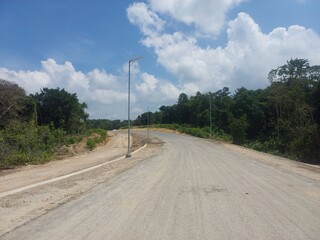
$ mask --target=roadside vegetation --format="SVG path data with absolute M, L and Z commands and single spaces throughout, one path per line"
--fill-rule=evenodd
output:
M 307 59 L 292 59 L 284 65 L 270 71 L 268 77 L 271 84 L 264 89 L 251 90 L 241 87 L 232 95 L 227 87 L 215 92 L 199 93 L 190 97 L 184 93 L 180 94 L 176 104 L 169 106 L 161 106 L 157 112 L 146 112 L 142 114 L 134 121 L 134 125 L 140 126 L 149 124 L 168 128 L 199 137 L 208 138 L 210 134 L 210 118 L 212 129 L 212 138 L 223 140 L 232 140 L 233 143 L 257 150 L 291 158 L 299 161 L 320 164 L 320 66 L 310 66 Z
M 166 128 L 199 137 L 215 139 L 230 142 L 257 150 L 274 154 L 309 163 L 320 164 L 320 65 L 310 66 L 307 59 L 292 59 L 285 64 L 270 71 L 268 77 L 270 85 L 264 89 L 251 90 L 241 87 L 232 95 L 227 87 L 215 92 L 197 93 L 193 96 L 181 93 L 176 103 L 170 106 L 161 106 L 157 112 L 145 112 L 132 121 L 132 126 Z M 57 156 L 64 147 L 84 141 L 87 149 L 92 150 L 107 138 L 106 131 L 127 127 L 127 121 L 100 119 L 89 120 L 86 111 L 87 105 L 79 102 L 76 94 L 69 93 L 63 89 L 52 89 L 44 88 L 38 93 L 27 96 L 24 89 L 9 81 L 0 80 L 0 168 L 4 168 L 28 164 L 37 164 L 49 161 Z
M 51 89 L 45 88 L 34 95 L 27 96 L 24 90 L 16 84 L 4 80 L 0 80 L 0 168 L 10 168 L 16 166 L 30 164 L 39 164 L 47 162 L 57 157 L 61 152 L 61 148 L 70 146 L 85 140 L 87 141 L 86 147 L 90 150 L 94 149 L 97 144 L 106 140 L 107 135 L 105 130 L 97 129 L 93 129 L 87 130 L 86 123 L 88 115 L 85 111 L 86 107 L 86 103 L 79 103 L 76 94 L 71 94 L 63 89 Z

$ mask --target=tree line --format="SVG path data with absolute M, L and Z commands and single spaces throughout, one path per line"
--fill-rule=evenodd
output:
M 269 72 L 268 77 L 270 84 L 265 89 L 251 90 L 241 87 L 232 95 L 227 86 L 215 92 L 196 93 L 193 97 L 181 92 L 176 103 L 170 106 L 161 106 L 157 112 L 146 112 L 138 116 L 131 124 L 138 126 L 160 124 L 200 137 L 210 137 L 224 139 L 231 139 L 234 143 L 250 147 L 260 151 L 264 151 L 311 163 L 320 163 L 320 65 L 310 66 L 308 59 L 292 59 L 285 64 Z M 81 135 L 89 128 L 99 128 L 109 130 L 116 129 L 127 126 L 127 121 L 100 119 L 88 119 L 89 115 L 85 111 L 87 107 L 86 103 L 79 102 L 76 94 L 69 93 L 63 89 L 52 89 L 44 88 L 38 93 L 27 95 L 24 89 L 14 83 L 4 80 L 0 80 L 0 167 L 45 161 L 51 158 L 56 150 L 64 144 L 73 143 L 79 140 Z M 89 148 L 93 148 L 96 142 L 91 140 Z
M 134 123 L 136 125 L 159 124 L 177 124 L 206 129 L 208 137 L 211 133 L 222 132 L 231 135 L 233 142 L 237 144 L 248 146 L 261 151 L 265 151 L 303 161 L 313 163 L 320 163 L 320 65 L 310 66 L 308 59 L 292 59 L 285 64 L 270 71 L 268 77 L 270 85 L 264 89 L 250 90 L 243 87 L 238 89 L 232 95 L 227 87 L 215 92 L 202 93 L 198 92 L 193 96 L 181 93 L 175 105 L 168 106 L 161 106 L 157 112 L 146 112 L 138 116 Z
M 86 129 L 86 121 L 89 115 L 84 111 L 88 106 L 84 103 L 80 103 L 76 94 L 69 93 L 63 89 L 58 88 L 54 89 L 43 88 L 39 93 L 27 95 L 24 89 L 12 82 L 4 80 L 0 80 L 0 168 L 11 167 L 17 165 L 23 165 L 29 163 L 41 163 L 50 160 L 61 146 L 74 143 L 80 140 Z M 94 147 L 95 142 L 91 139 L 90 149 Z

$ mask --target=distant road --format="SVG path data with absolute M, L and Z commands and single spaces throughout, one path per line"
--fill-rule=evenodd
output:
M 201 240 L 210 239 L 302 239 L 320 239 L 320 175 L 317 170 L 305 165 L 240 148 L 182 135 L 150 132 L 151 136 L 163 142 L 163 146 L 150 157 L 138 165 L 123 173 L 112 178 L 73 200 L 52 210 L 48 213 L 4 235 L 0 239 L 55 239 L 59 240 L 90 239 L 110 239 L 163 240 L 167 239 L 178 240 L 197 239 Z

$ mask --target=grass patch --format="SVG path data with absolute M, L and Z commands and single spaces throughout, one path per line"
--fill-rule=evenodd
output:
M 97 144 L 104 142 L 107 138 L 107 131 L 102 129 L 91 129 L 86 132 L 87 139 L 88 139 L 86 144 L 87 148 L 91 151 L 95 148 L 96 148 Z
M 100 129 L 90 129 L 85 134 L 73 135 L 67 135 L 62 129 L 55 129 L 51 126 L 38 126 L 32 123 L 17 123 L 0 130 L 0 168 L 4 169 L 31 164 L 42 164 L 54 159 L 57 151 L 64 145 L 72 145 L 81 142 L 86 136 L 87 140 L 86 146 L 89 150 L 93 150 L 98 144 L 106 140 L 108 131 Z
M 163 128 L 175 131 L 197 137 L 202 138 L 207 138 L 228 142 L 232 142 L 232 137 L 228 134 L 226 134 L 223 130 L 219 129 L 212 129 L 210 138 L 210 128 L 208 127 L 201 128 L 188 125 L 170 124 L 153 124 L 155 125 L 150 125 L 151 128 Z M 139 128 L 146 128 L 149 126 L 139 126 Z

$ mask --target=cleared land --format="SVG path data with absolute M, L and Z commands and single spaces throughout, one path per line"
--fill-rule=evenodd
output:
M 6 217 L 19 211 L 19 207 L 24 201 L 37 203 L 42 196 L 65 188 L 67 194 L 73 191 L 71 185 L 85 186 L 90 180 L 99 182 L 93 188 L 88 186 L 89 191 L 82 191 L 71 197 L 72 201 L 56 207 L 39 217 L 4 235 L 0 239 L 202 239 L 320 239 L 320 179 L 319 168 L 299 163 L 227 144 L 218 143 L 181 135 L 151 132 L 151 144 L 128 160 L 115 162 L 118 164 L 125 164 L 124 169 L 109 177 L 98 179 L 103 175 L 107 175 L 110 170 L 99 169 L 58 182 L 33 189 L 36 193 L 23 192 L 7 202 L 8 206 L 3 204 L 7 197 L 1 198 L 0 222 L 7 221 Z M 113 166 L 115 172 L 120 166 Z M 92 177 L 85 177 L 88 173 Z

